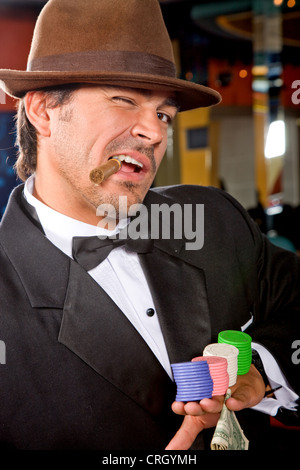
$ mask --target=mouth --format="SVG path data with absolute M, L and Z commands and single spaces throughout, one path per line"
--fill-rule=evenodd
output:
M 143 164 L 134 159 L 128 155 L 117 155 L 109 158 L 109 160 L 113 158 L 119 160 L 122 164 L 121 171 L 125 172 L 126 173 L 138 173 L 142 170 L 143 166 Z

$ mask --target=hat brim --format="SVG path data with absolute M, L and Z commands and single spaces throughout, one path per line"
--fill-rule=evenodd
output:
M 127 73 L 71 72 L 52 72 L 38 71 L 32 72 L 4 69 L 0 70 L 0 85 L 6 93 L 14 98 L 20 99 L 29 91 L 52 86 L 74 83 L 87 83 L 103 85 L 108 85 L 125 86 L 135 88 L 157 90 L 169 90 L 175 92 L 180 106 L 180 111 L 185 111 L 201 107 L 206 107 L 218 104 L 221 100 L 221 95 L 215 90 L 203 85 L 177 78 L 158 76 L 160 75 L 148 75 L 140 73 Z

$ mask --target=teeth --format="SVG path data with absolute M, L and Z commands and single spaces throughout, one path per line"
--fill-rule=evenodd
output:
M 143 164 L 135 160 L 129 156 L 127 155 L 119 155 L 111 157 L 117 159 L 122 162 L 122 161 L 126 161 L 124 162 L 134 164 L 142 168 L 143 166 Z

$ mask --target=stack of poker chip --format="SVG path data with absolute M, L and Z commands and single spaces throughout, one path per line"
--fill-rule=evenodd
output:
M 219 395 L 225 395 L 229 385 L 229 375 L 227 369 L 227 361 L 224 357 L 210 356 L 200 356 L 192 359 L 192 361 L 201 361 L 205 360 L 208 364 L 210 372 L 213 382 L 213 387 L 212 396 Z
M 238 367 L 238 357 L 239 351 L 236 347 L 229 344 L 213 343 L 206 346 L 203 352 L 203 356 L 213 356 L 222 357 L 227 360 L 227 370 L 229 378 L 229 387 L 234 385 L 236 383 Z
M 234 346 L 239 350 L 238 359 L 238 370 L 237 374 L 240 375 L 246 374 L 249 371 L 252 360 L 252 349 L 251 345 L 252 339 L 247 333 L 241 331 L 231 330 L 224 330 L 218 334 L 218 343 L 228 344 Z
M 175 363 L 171 364 L 173 375 L 177 388 L 176 397 L 176 401 L 181 401 L 185 402 L 190 401 L 199 401 L 205 398 L 211 398 L 213 390 L 213 381 L 211 377 L 207 361 L 201 361 L 193 362 L 187 362 Z

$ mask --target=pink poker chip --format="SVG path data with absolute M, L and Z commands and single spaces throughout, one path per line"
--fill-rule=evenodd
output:
M 192 362 L 199 361 L 205 361 L 209 364 L 223 364 L 227 366 L 227 359 L 223 357 L 219 356 L 199 356 L 192 359 Z
M 226 358 L 218 356 L 199 356 L 192 359 L 192 362 L 205 361 L 208 363 L 209 368 L 210 372 L 213 382 L 213 389 L 212 396 L 219 395 L 224 395 L 228 389 L 229 383 L 229 375 L 227 369 L 228 363 Z

